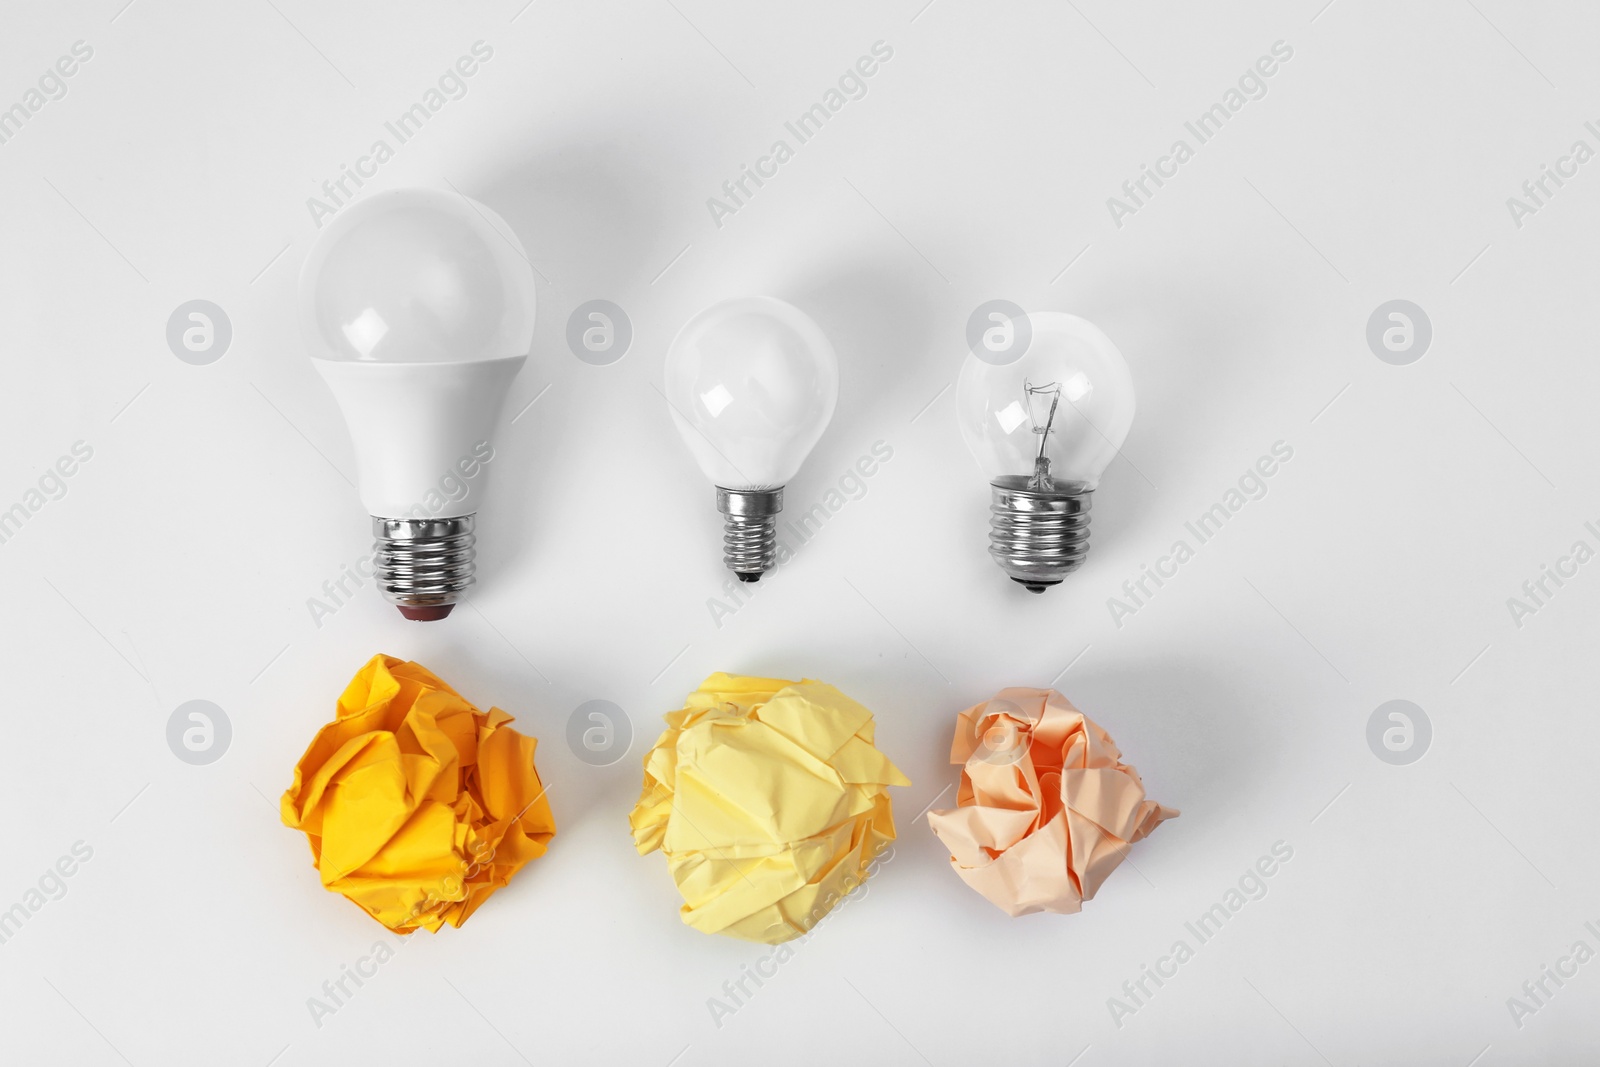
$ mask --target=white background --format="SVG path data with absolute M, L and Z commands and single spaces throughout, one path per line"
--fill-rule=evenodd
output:
M 0 152 L 0 509 L 17 502 L 80 439 L 94 457 L 0 549 L 4 682 L 0 909 L 17 902 L 80 839 L 94 855 L 0 950 L 0 1059 L 21 1064 L 631 1063 L 872 1062 L 1436 1064 L 1574 1063 L 1595 1053 L 1600 963 L 1591 961 L 1518 1027 L 1506 1002 L 1600 921 L 1594 694 L 1600 563 L 1590 562 L 1519 628 L 1506 603 L 1598 521 L 1593 318 L 1600 163 L 1590 163 L 1519 229 L 1505 203 L 1600 118 L 1594 15 L 1581 4 L 1305 2 L 740 4 L 708 1 L 428 3 L 9 3 L 0 30 L 0 106 L 10 106 L 79 39 L 94 55 Z M 370 545 L 342 420 L 304 355 L 293 318 L 296 272 L 318 231 L 305 204 L 480 39 L 494 56 L 366 188 L 450 184 L 501 212 L 542 274 L 534 354 L 509 399 L 481 524 L 481 585 L 447 623 L 407 624 L 369 588 L 317 626 L 306 602 Z M 716 669 L 829 680 L 876 710 L 879 744 L 915 783 L 895 796 L 901 840 L 881 874 L 719 1029 L 706 1002 L 768 950 L 684 928 L 662 857 L 634 855 L 626 820 L 660 716 Z M 535 735 L 559 830 L 551 849 L 461 928 L 417 937 L 319 1028 L 306 1002 L 385 934 L 352 905 L 319 889 L 303 837 L 278 824 L 277 796 L 349 676 L 377 650 L 417 660 Z M 919 813 L 956 778 L 946 759 L 954 713 L 1007 685 L 1056 685 L 1111 731 L 1155 798 L 1184 812 L 1138 847 L 1081 915 L 1009 919 L 960 883 Z M 708 302 L 752 291 L 793 301 L 819 320 L 841 354 L 839 413 L 787 497 L 796 516 L 882 440 L 894 457 L 720 628 L 707 602 L 723 594 L 719 516 L 658 395 L 666 341 Z M 956 433 L 952 393 L 968 314 L 988 298 L 1085 315 L 1119 342 L 1140 391 L 1135 428 L 1095 499 L 1093 552 L 1067 584 L 1037 598 L 1007 580 L 986 555 L 988 489 Z M 716 226 L 705 203 L 881 39 L 894 57 L 737 215 Z M 1142 209 L 1116 226 L 1105 203 L 1281 39 L 1294 56 Z M 1294 458 L 1120 628 L 1106 604 L 1280 440 Z M 1107 1005 L 1279 840 L 1294 858 L 1120 1028 Z M 567 716 L 588 699 L 614 700 L 633 721 L 633 750 L 613 767 L 590 768 L 565 743 Z M 632 317 L 633 348 L 610 367 L 580 363 L 563 340 L 573 307 L 613 299 Z M 167 717 L 190 698 L 216 701 L 234 726 L 226 756 L 194 768 L 167 750 Z M 1364 340 L 1372 310 L 1399 297 L 1426 309 L 1435 338 L 1419 363 L 1388 366 Z M 167 316 L 196 297 L 225 308 L 235 336 L 220 361 L 192 367 L 167 349 Z M 1425 709 L 1435 736 L 1419 763 L 1390 767 L 1368 750 L 1368 716 L 1397 697 Z

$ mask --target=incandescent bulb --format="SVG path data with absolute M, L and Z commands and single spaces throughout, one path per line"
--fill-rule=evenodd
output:
M 837 400 L 838 368 L 835 351 L 818 326 L 799 309 L 771 297 L 747 297 L 721 302 L 699 313 L 681 328 L 669 347 L 665 367 L 666 396 L 681 435 L 703 472 L 716 488 L 718 508 L 725 516 L 725 562 L 742 581 L 755 581 L 775 563 L 777 515 L 782 507 L 782 487 L 793 478 L 831 420 Z
M 484 465 L 493 457 L 492 434 L 509 386 L 525 361 L 531 344 L 536 302 L 533 269 L 504 222 L 481 204 L 440 191 L 410 189 L 374 194 L 343 210 L 320 235 L 301 272 L 299 301 L 302 335 L 313 362 L 335 395 L 352 437 L 362 500 L 372 518 L 379 589 L 409 619 L 442 619 L 474 580 L 475 522 L 485 483 Z
M 1041 592 L 1081 565 L 1087 552 L 1090 496 L 1127 436 L 1136 406 L 1129 368 L 1113 342 L 1093 324 L 1070 314 L 1050 312 L 1028 314 L 1031 335 L 1020 354 L 1001 351 L 967 357 L 956 390 L 961 433 L 992 484 L 990 552 L 1006 573 L 1033 592 Z

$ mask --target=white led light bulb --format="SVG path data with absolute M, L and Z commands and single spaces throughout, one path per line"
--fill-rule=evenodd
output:
M 481 470 L 508 388 L 528 356 L 536 304 L 533 270 L 507 227 L 486 207 L 461 197 L 431 190 L 409 189 L 372 195 L 343 210 L 320 235 L 300 274 L 300 321 L 309 354 L 341 406 L 354 446 L 362 501 L 373 518 L 378 585 L 410 620 L 442 619 L 474 580 L 475 520 L 486 478 Z M 465 487 L 458 498 L 439 493 L 441 485 Z

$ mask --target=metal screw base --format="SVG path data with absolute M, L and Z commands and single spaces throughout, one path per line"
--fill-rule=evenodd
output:
M 717 507 L 725 517 L 724 535 L 725 563 L 742 582 L 757 582 L 763 573 L 774 566 L 776 553 L 776 524 L 783 500 L 783 487 L 767 490 L 734 490 L 716 487 Z
M 475 580 L 475 514 L 457 517 L 426 519 L 400 519 L 373 517 L 377 586 L 387 600 L 397 605 L 403 616 L 414 621 L 434 621 L 445 618 Z
M 994 480 L 992 487 L 990 554 L 1011 578 L 1036 594 L 1061 582 L 1065 575 L 1081 566 L 1089 548 L 1089 513 L 1092 491 L 1069 485 L 1053 490 L 1028 489 L 1026 476 L 1010 476 Z

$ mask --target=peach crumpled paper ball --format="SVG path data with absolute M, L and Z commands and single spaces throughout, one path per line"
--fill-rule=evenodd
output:
M 1107 732 L 1054 690 L 1010 687 L 959 714 L 951 751 L 951 762 L 963 765 L 956 809 L 929 813 L 930 826 L 952 854 L 951 864 L 966 883 L 1013 917 L 1038 912 L 1077 913 L 1121 862 L 1129 846 L 1180 812 L 1147 799 L 1137 770 L 1121 761 L 1121 753 Z
M 529 861 L 543 855 L 556 827 L 534 763 L 537 741 L 511 728 L 512 716 L 497 708 L 482 712 L 422 665 L 378 654 L 360 670 L 337 701 L 337 718 L 320 729 L 295 769 L 293 784 L 281 799 L 282 822 L 306 833 L 324 888 L 342 894 L 390 930 L 404 934 L 423 927 L 435 933 L 445 922 L 458 927 Z

